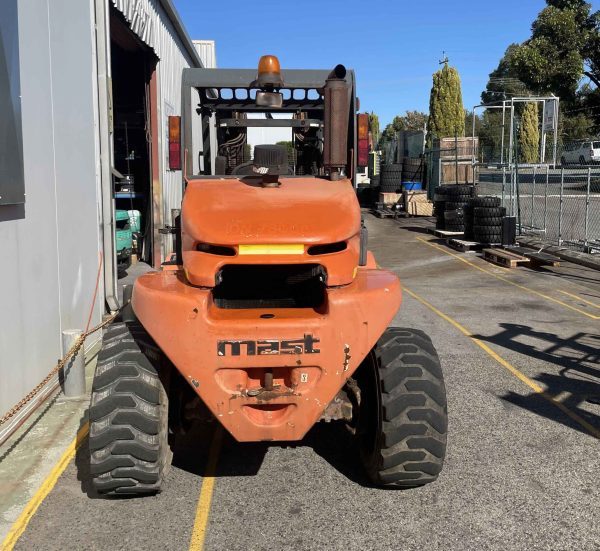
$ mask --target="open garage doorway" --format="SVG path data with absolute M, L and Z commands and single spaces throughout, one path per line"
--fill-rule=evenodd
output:
M 157 57 L 132 31 L 121 14 L 111 6 L 110 11 L 110 34 L 112 97 L 112 135 L 114 178 L 115 224 L 115 245 L 119 277 L 125 275 L 130 266 L 138 261 L 153 265 L 160 264 L 161 260 L 154 250 L 154 232 L 160 209 L 154 209 L 154 198 L 161 195 L 159 188 L 157 146 L 153 131 L 157 126 L 156 69 Z

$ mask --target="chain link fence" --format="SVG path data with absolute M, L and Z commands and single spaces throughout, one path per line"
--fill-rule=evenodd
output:
M 517 226 L 522 234 L 538 236 L 542 242 L 563 246 L 590 253 L 600 253 L 600 164 L 570 164 L 554 167 L 547 165 L 518 165 L 510 167 L 497 165 L 475 164 L 475 179 L 478 195 L 491 195 L 500 197 L 509 215 L 517 217 Z

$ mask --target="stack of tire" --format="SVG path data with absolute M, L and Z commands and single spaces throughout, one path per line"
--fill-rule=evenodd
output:
M 502 242 L 502 229 L 503 219 L 506 215 L 506 209 L 500 206 L 501 202 L 500 197 L 477 197 L 470 200 L 468 209 L 472 218 L 467 218 L 466 223 L 468 228 L 466 233 L 476 241 L 481 243 L 490 244 L 497 244 Z M 471 228 L 471 221 L 472 219 L 472 231 Z
M 370 206 L 378 201 L 380 191 L 381 187 L 380 180 L 380 175 L 378 174 L 370 177 L 370 191 L 368 199 L 370 204 L 367 206 Z
M 403 168 L 403 164 L 387 164 L 381 166 L 380 183 L 380 191 L 383 193 L 401 193 L 401 187 Z
M 469 204 L 474 192 L 474 186 L 470 185 L 457 184 L 453 185 L 440 186 L 435 190 L 434 201 L 434 212 L 436 216 L 436 228 L 449 231 L 461 232 L 465 232 L 465 209 Z
M 440 186 L 435 189 L 433 200 L 433 213 L 436 218 L 436 229 L 444 230 L 445 226 L 444 214 L 446 198 L 446 194 L 447 186 Z
M 424 163 L 423 159 L 417 159 L 405 157 L 403 160 L 403 167 L 401 181 L 404 182 L 413 182 L 422 183 L 424 176 Z

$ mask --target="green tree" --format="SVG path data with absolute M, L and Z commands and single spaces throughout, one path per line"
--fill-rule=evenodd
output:
M 487 104 L 501 101 L 516 96 L 530 95 L 530 91 L 527 88 L 524 83 L 519 80 L 519 75 L 515 69 L 514 60 L 515 53 L 520 46 L 517 44 L 510 44 L 500 62 L 497 68 L 490 73 L 488 83 L 485 90 L 482 94 L 482 103 Z
M 427 124 L 428 118 L 427 114 L 417 110 L 407 110 L 404 115 L 395 116 L 392 122 L 385 127 L 381 137 L 380 144 L 393 140 L 397 132 L 404 131 L 421 131 L 425 130 Z
M 396 116 L 390 124 L 386 125 L 380 139 L 380 146 L 386 142 L 392 141 L 395 137 L 396 133 L 401 131 L 405 129 L 404 122 L 401 116 Z
M 547 0 L 548 6 L 542 10 L 532 25 L 532 37 L 514 49 L 511 61 L 511 65 L 522 81 L 531 89 L 539 93 L 553 93 L 568 101 L 575 98 L 582 76 L 586 75 L 599 87 L 600 77 L 598 64 L 600 60 L 598 31 L 599 27 L 599 14 L 591 14 L 591 5 L 581 0 Z
M 285 146 L 287 151 L 288 157 L 288 161 L 291 165 L 295 163 L 295 152 L 294 148 L 293 143 L 292 141 L 279 141 L 274 145 L 281 145 Z
M 530 164 L 537 163 L 539 160 L 540 134 L 540 126 L 538 105 L 537 102 L 526 103 L 523 109 L 519 137 L 519 146 L 521 161 Z
M 404 130 L 415 131 L 420 131 L 425 130 L 428 120 L 428 116 L 426 113 L 419 111 L 415 110 L 413 111 L 406 111 L 406 114 L 401 117 L 404 125 Z
M 433 85 L 431 91 L 428 129 L 432 136 L 439 138 L 455 136 L 464 136 L 465 126 L 465 111 L 463 106 L 460 77 L 457 70 L 446 63 L 443 68 L 433 75 Z
M 479 130 L 476 129 L 476 134 L 479 139 L 479 143 L 480 161 L 498 163 L 502 158 L 502 114 L 500 110 L 488 110 L 484 111 L 480 119 Z M 505 154 L 507 153 L 508 141 L 508 127 L 505 132 Z
M 582 140 L 590 137 L 594 132 L 594 120 L 585 113 L 578 113 L 572 116 L 566 116 L 561 114 L 559 118 L 559 133 L 561 137 L 561 143 L 566 143 L 578 140 Z
M 379 119 L 378 115 L 373 112 L 369 113 L 369 125 L 372 135 L 373 143 L 376 144 L 379 142 L 380 132 L 380 128 Z
M 560 137 L 563 142 L 590 136 L 600 131 L 600 11 L 592 13 L 591 5 L 583 0 L 546 0 L 547 6 L 540 13 L 532 25 L 531 37 L 522 44 L 510 44 L 498 66 L 490 75 L 490 79 L 482 97 L 483 103 L 490 103 L 516 96 L 542 95 L 553 94 L 561 98 L 561 115 L 559 123 Z M 582 82 L 587 77 L 592 82 L 591 86 Z M 519 107 L 516 112 L 521 115 L 522 111 Z

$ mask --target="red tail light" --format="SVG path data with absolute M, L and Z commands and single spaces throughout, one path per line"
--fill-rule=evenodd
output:
M 177 116 L 168 116 L 169 136 L 169 170 L 181 170 L 181 117 Z

